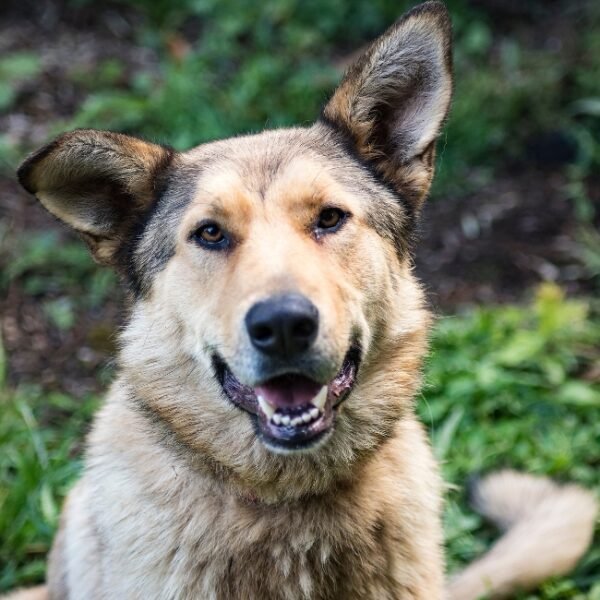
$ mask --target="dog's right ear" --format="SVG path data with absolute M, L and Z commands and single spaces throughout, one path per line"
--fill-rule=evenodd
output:
M 117 265 L 119 252 L 139 220 L 155 201 L 160 182 L 174 155 L 171 149 L 122 134 L 92 130 L 77 130 L 63 135 L 28 157 L 18 169 L 18 179 L 25 189 L 36 196 L 47 210 L 77 231 L 89 245 L 95 259 L 100 263 Z
M 341 83 L 324 109 L 322 119 L 336 129 L 345 133 L 357 155 L 368 163 L 411 204 L 415 211 L 419 209 L 429 189 L 434 170 L 435 143 L 448 111 L 452 93 L 451 23 L 447 9 L 442 2 L 425 2 L 409 11 L 369 46 L 360 58 L 350 67 Z

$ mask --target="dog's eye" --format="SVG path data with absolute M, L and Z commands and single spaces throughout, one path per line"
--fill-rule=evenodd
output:
M 190 234 L 190 239 L 204 247 L 212 249 L 220 249 L 229 246 L 229 240 L 221 228 L 217 223 L 210 221 L 202 224 Z
M 317 229 L 324 232 L 332 232 L 337 230 L 347 218 L 347 214 L 339 208 L 327 208 L 322 210 L 317 221 Z

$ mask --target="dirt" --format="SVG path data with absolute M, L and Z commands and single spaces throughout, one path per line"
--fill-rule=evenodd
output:
M 464 304 L 491 303 L 522 300 L 539 281 L 557 281 L 573 294 L 593 292 L 593 286 L 579 260 L 576 239 L 578 224 L 560 165 L 546 163 L 543 169 L 532 151 L 530 161 L 523 160 L 518 168 L 507 168 L 475 192 L 454 197 L 438 198 L 426 206 L 423 217 L 421 238 L 416 257 L 417 273 L 423 280 L 435 309 L 449 312 Z M 87 4 L 74 16 L 57 3 L 45 0 L 37 3 L 11 1 L 0 9 L 0 53 L 33 48 L 41 55 L 43 67 L 38 78 L 21 87 L 14 110 L 0 114 L 0 130 L 11 139 L 30 148 L 45 142 L 57 121 L 72 115 L 81 102 L 83 93 L 69 75 L 76 69 L 92 71 L 100 61 L 116 56 L 125 64 L 126 75 L 140 68 L 151 69 L 156 66 L 156 55 L 135 45 L 133 32 L 137 23 L 135 14 L 119 13 L 109 7 L 95 14 Z M 122 297 L 118 295 L 96 310 L 77 313 L 77 325 L 64 331 L 51 324 L 38 297 L 26 294 L 24 277 L 13 280 L 0 298 L 2 336 L 8 359 L 9 382 L 38 382 L 47 389 L 62 390 L 77 396 L 101 389 L 104 377 L 99 377 L 114 351 L 114 333 L 122 315 Z M 70 234 L 23 192 L 10 174 L 0 175 L 0 221 L 10 240 L 53 229 L 65 240 Z M 600 210 L 600 182 L 590 182 L 588 191 Z M 0 258 L 11 254 L 6 247 Z
M 532 288 L 541 282 L 550 281 L 560 284 L 570 294 L 592 294 L 595 290 L 595 283 L 579 259 L 580 247 L 576 240 L 580 225 L 566 191 L 567 181 L 563 174 L 531 169 L 503 174 L 474 193 L 454 198 L 440 198 L 426 206 L 423 216 L 421 239 L 416 255 L 417 273 L 426 284 L 432 303 L 442 311 L 450 311 L 461 305 L 518 301 L 524 299 Z M 591 183 L 589 188 L 598 211 L 600 204 L 599 188 Z

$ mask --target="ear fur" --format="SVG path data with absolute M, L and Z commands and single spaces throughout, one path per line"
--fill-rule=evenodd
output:
M 65 134 L 29 156 L 18 169 L 17 176 L 24 188 L 37 197 L 47 210 L 80 233 L 89 246 L 95 259 L 104 264 L 117 264 L 119 252 L 138 221 L 154 202 L 160 177 L 175 155 L 171 149 L 122 134 L 92 130 L 77 130 Z
M 409 11 L 369 47 L 356 63 L 349 68 L 342 82 L 323 111 L 323 119 L 349 136 L 357 154 L 372 165 L 416 210 L 420 207 L 431 185 L 435 152 L 435 142 L 448 112 L 452 93 L 451 25 L 447 8 L 440 2 L 426 2 Z

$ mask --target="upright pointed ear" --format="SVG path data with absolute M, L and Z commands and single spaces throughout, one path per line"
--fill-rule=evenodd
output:
M 101 263 L 115 265 L 119 263 L 119 253 L 132 234 L 136 225 L 155 200 L 162 175 L 175 154 L 170 149 L 121 134 L 91 130 L 77 130 L 63 135 L 28 157 L 18 169 L 18 179 L 25 189 L 36 196 L 51 213 L 80 233 L 89 246 L 95 259 Z
M 451 25 L 447 10 L 441 2 L 426 2 L 408 12 L 369 47 L 356 63 L 349 68 L 342 82 L 323 111 L 322 119 L 347 134 L 358 155 L 372 165 L 416 210 L 420 207 L 429 189 L 432 179 L 435 154 L 435 142 L 448 112 L 452 91 Z

